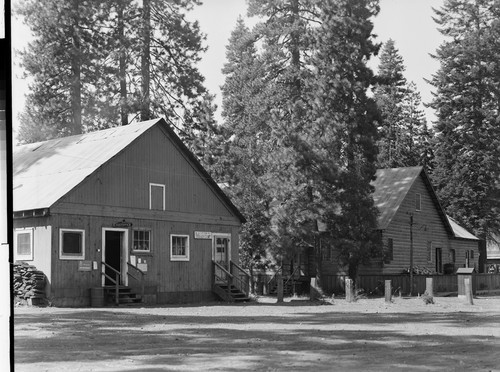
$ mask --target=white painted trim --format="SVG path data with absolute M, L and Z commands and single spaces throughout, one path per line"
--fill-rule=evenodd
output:
M 59 228 L 59 259 L 62 260 L 85 260 L 85 230 L 83 229 L 63 228 Z M 67 255 L 63 254 L 63 233 L 65 232 L 77 232 L 81 233 L 82 237 L 82 254 L 78 256 L 74 255 Z
M 123 285 L 128 286 L 128 267 L 127 263 L 129 258 L 128 255 L 129 251 L 128 246 L 129 248 L 129 240 L 128 235 L 129 229 L 125 228 L 117 228 L 103 227 L 102 230 L 102 240 L 101 238 L 102 243 L 101 248 L 102 254 L 101 258 L 102 262 L 105 262 L 105 237 L 106 231 L 117 231 L 123 233 L 123 238 L 121 250 L 122 255 L 121 270 L 123 281 Z M 102 279 L 101 282 L 103 287 L 105 284 L 105 275 L 104 277 L 105 270 L 105 266 L 101 264 Z
M 189 234 L 170 234 L 170 248 L 169 246 L 170 254 L 170 261 L 190 261 L 190 238 Z M 175 237 L 183 237 L 187 238 L 186 255 L 184 256 L 174 256 L 172 253 L 172 248 L 173 244 L 172 243 L 172 238 Z
M 151 198 L 152 191 L 152 187 L 161 187 L 163 191 L 162 203 L 163 209 L 164 211 L 165 209 L 165 185 L 163 184 L 153 183 L 149 183 L 149 209 L 152 210 L 152 196 Z
M 14 230 L 14 256 L 15 260 L 24 261 L 33 261 L 34 259 L 34 228 L 20 228 Z M 18 244 L 18 240 L 17 238 L 19 234 L 24 234 L 26 233 L 30 234 L 30 254 L 28 255 L 19 255 L 17 252 Z

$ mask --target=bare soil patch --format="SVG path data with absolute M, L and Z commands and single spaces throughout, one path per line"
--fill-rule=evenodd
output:
M 475 298 L 474 305 L 467 305 L 463 299 L 438 297 L 435 304 L 425 305 L 421 298 L 396 298 L 393 303 L 386 304 L 383 299 L 362 299 L 350 304 L 341 298 L 328 305 L 302 300 L 287 300 L 281 304 L 276 304 L 276 299 L 262 298 L 257 303 L 231 305 L 216 303 L 159 307 L 79 308 L 47 308 L 19 307 L 15 309 L 15 371 L 232 371 L 403 371 L 500 371 L 500 297 Z

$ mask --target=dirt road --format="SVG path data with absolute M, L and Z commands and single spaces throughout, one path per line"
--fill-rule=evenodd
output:
M 260 303 L 241 305 L 223 305 L 216 303 L 182 306 L 127 308 L 74 309 L 21 307 L 15 309 L 15 371 L 232 371 L 500 371 L 500 298 L 476 298 L 473 307 L 456 298 L 435 298 L 435 305 L 427 305 L 419 298 L 396 298 L 392 304 L 386 304 L 383 299 L 363 299 L 351 304 L 335 299 L 332 304 L 326 305 L 298 300 L 276 305 L 276 299 L 260 299 Z

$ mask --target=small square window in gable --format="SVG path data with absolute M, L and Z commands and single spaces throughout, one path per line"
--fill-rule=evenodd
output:
M 165 185 L 161 184 L 151 183 L 149 185 L 149 209 L 152 210 L 161 210 L 161 211 L 165 210 Z

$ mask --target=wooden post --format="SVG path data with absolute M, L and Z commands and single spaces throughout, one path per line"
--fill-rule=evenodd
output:
M 392 288 L 391 287 L 391 280 L 385 280 L 385 302 L 390 303 L 391 301 Z
M 277 285 L 277 302 L 279 303 L 283 302 L 283 296 L 284 298 L 283 289 L 283 278 L 280 272 L 276 275 Z
M 473 305 L 473 298 L 471 285 L 471 281 L 469 277 L 467 277 L 465 278 L 464 279 L 465 295 L 468 304 Z
M 348 278 L 348 279 L 345 280 L 346 301 L 350 303 L 351 302 L 353 302 L 354 298 L 354 291 L 353 284 L 353 280 Z
M 426 291 L 427 295 L 432 297 L 434 296 L 433 291 L 433 279 L 432 277 L 430 278 L 426 278 Z

